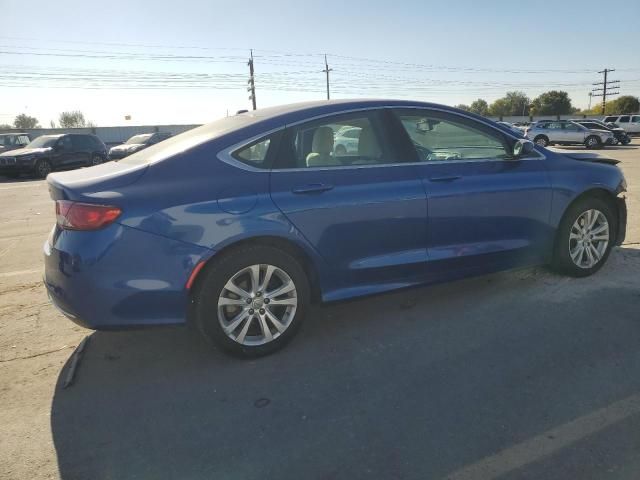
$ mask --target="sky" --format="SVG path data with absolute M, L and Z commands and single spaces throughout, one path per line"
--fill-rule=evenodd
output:
M 329 62 L 331 98 L 407 98 L 454 105 L 483 98 L 490 103 L 512 89 L 523 91 L 532 98 L 549 89 L 567 90 L 576 107 L 587 108 L 592 83 L 602 81 L 601 69 L 615 68 L 609 79 L 620 80 L 620 94 L 640 95 L 640 0 L 619 0 L 610 6 L 598 1 L 492 1 L 464 0 L 430 1 L 327 0 L 311 2 L 283 0 L 259 1 L 183 0 L 179 2 L 137 1 L 30 1 L 2 0 L 2 28 L 0 32 L 0 123 L 11 123 L 19 112 L 37 117 L 43 127 L 57 120 L 61 111 L 79 110 L 97 126 L 207 123 L 239 109 L 252 108 L 247 92 L 248 58 L 253 48 L 257 107 L 326 98 L 324 54 Z

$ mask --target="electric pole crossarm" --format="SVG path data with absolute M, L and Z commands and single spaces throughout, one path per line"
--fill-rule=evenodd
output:
M 620 81 L 618 80 L 608 81 L 608 73 L 614 72 L 616 69 L 609 69 L 605 68 L 603 71 L 597 72 L 604 75 L 603 82 L 594 83 L 593 85 L 596 86 L 602 85 L 602 88 L 596 88 L 592 89 L 592 94 L 591 92 L 590 97 L 602 97 L 602 114 L 605 115 L 606 113 L 606 97 L 609 96 L 618 95 L 619 91 L 614 89 L 618 89 Z M 595 92 L 602 92 L 600 93 L 593 93 Z

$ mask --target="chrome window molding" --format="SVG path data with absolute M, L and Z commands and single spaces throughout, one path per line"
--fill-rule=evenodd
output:
M 526 157 L 519 159 L 486 158 L 430 161 L 371 164 L 335 166 L 302 167 L 279 169 L 264 169 L 252 166 L 238 160 L 232 156 L 234 152 L 277 132 L 285 129 L 324 118 L 346 114 L 385 109 L 408 109 L 413 110 L 436 111 L 478 122 L 514 140 L 531 140 L 514 136 L 510 132 L 501 129 L 486 121 L 460 113 L 437 107 L 429 107 L 417 105 L 382 105 L 373 107 L 361 107 L 335 112 L 325 113 L 294 122 L 285 124 L 254 136 L 223 149 L 217 154 L 217 158 L 230 165 L 248 171 L 258 173 L 304 171 L 313 171 L 355 169 L 426 165 L 439 164 L 462 163 L 498 162 L 545 160 L 547 156 L 534 149 L 535 157 Z

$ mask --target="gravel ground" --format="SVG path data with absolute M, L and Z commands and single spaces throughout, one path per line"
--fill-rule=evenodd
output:
M 595 277 L 579 280 L 560 277 L 539 267 L 316 308 L 299 337 L 282 353 L 256 361 L 238 361 L 219 354 L 183 327 L 107 333 L 88 332 L 65 319 L 48 303 L 41 281 L 41 248 L 55 218 L 44 181 L 0 181 L 0 363 L 0 479 L 222 478 L 227 479 L 371 478 L 534 479 L 640 478 L 640 215 L 640 141 L 629 146 L 608 149 L 605 154 L 621 160 L 629 185 L 629 226 L 625 245 L 615 250 L 606 266 Z M 61 389 L 71 352 L 87 334 L 91 337 L 73 387 Z

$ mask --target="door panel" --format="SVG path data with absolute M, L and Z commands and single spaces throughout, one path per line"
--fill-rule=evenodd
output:
M 551 187 L 543 156 L 535 153 L 533 158 L 517 160 L 510 158 L 512 149 L 509 138 L 500 132 L 469 118 L 425 109 L 425 110 L 397 110 L 398 119 L 414 145 L 422 162 L 418 168 L 427 195 L 428 207 L 428 274 L 440 277 L 469 270 L 489 271 L 541 261 L 549 251 L 553 232 L 548 223 L 551 205 Z
M 328 124 L 335 131 L 348 125 L 362 128 L 366 132 L 370 121 L 379 134 L 385 123 L 373 118 L 362 118 L 362 113 L 359 118 L 330 119 L 293 129 L 284 135 L 280 156 L 298 159 L 284 161 L 278 160 L 278 164 L 298 168 L 274 169 L 271 174 L 271 196 L 276 205 L 326 261 L 331 272 L 331 285 L 326 288 L 325 299 L 335 299 L 344 296 L 346 289 L 359 289 L 361 293 L 370 293 L 412 284 L 422 280 L 426 258 L 426 196 L 415 165 L 405 165 L 406 160 L 382 140 L 385 134 L 377 136 L 384 152 L 378 159 L 381 163 L 372 162 L 371 148 L 364 148 L 362 132 L 356 154 L 348 153 L 348 158 L 336 158 L 328 135 L 326 144 L 318 149 L 320 136 L 325 137 Z M 314 166 L 322 154 L 327 156 L 323 161 L 334 166 L 306 167 L 305 160 Z

